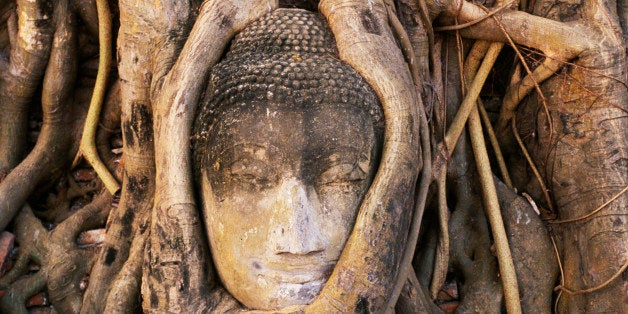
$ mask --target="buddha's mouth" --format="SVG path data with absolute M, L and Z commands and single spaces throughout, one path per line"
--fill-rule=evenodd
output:
M 258 276 L 261 276 L 280 284 L 324 284 L 331 274 L 335 265 L 335 261 L 334 263 L 328 264 L 322 267 L 309 265 L 311 266 L 308 268 L 296 267 L 292 267 L 289 265 L 285 265 L 286 267 L 260 268 L 257 272 Z

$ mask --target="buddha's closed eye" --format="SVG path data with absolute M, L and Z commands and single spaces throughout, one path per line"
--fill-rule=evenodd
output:
M 359 167 L 355 164 L 350 164 L 346 163 L 333 166 L 321 174 L 320 179 L 320 185 L 333 185 L 352 184 L 358 183 L 366 179 L 366 173 Z
M 245 159 L 236 161 L 230 166 L 230 176 L 234 183 L 242 188 L 250 190 L 261 190 L 270 188 L 274 186 L 278 183 L 278 177 L 276 172 L 272 166 L 263 161 L 255 159 Z

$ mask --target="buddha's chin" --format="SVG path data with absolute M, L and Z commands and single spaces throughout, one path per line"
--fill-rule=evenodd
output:
M 271 284 L 263 288 L 259 287 L 261 293 L 252 295 L 248 302 L 243 302 L 245 306 L 250 309 L 263 310 L 279 310 L 287 307 L 310 304 L 320 292 L 327 279 L 319 279 L 308 282 L 296 283 L 277 283 Z

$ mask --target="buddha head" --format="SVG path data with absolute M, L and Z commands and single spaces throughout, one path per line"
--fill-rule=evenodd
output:
M 342 251 L 353 227 L 357 212 L 377 170 L 383 132 L 383 115 L 375 93 L 353 69 L 339 60 L 336 54 L 333 36 L 318 14 L 302 10 L 279 9 L 250 25 L 237 35 L 224 59 L 213 68 L 206 93 L 195 122 L 194 161 L 202 210 L 214 263 L 222 283 L 229 293 L 249 309 L 269 310 L 311 303 L 326 282 Z

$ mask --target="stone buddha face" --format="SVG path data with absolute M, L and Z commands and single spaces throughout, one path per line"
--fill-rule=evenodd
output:
M 351 232 L 360 205 L 377 169 L 383 126 L 381 107 L 373 91 L 356 72 L 337 58 L 331 34 L 322 20 L 314 13 L 301 10 L 284 10 L 280 9 L 248 26 L 234 40 L 224 60 L 213 68 L 205 98 L 195 122 L 195 162 L 204 217 L 214 263 L 224 286 L 237 300 L 250 309 L 271 310 L 294 305 L 309 304 L 319 293 L 332 271 Z
M 376 168 L 376 140 L 372 117 L 364 109 L 344 104 L 329 104 L 307 109 L 297 109 L 289 104 L 267 103 L 227 111 L 209 136 L 207 168 L 202 171 L 202 188 L 203 208 L 213 258 L 223 284 L 233 296 L 250 309 L 277 309 L 292 305 L 310 303 L 321 290 L 338 259 L 353 226 L 359 206 L 370 184 Z

